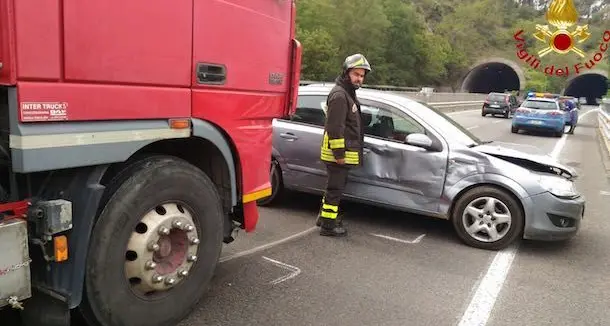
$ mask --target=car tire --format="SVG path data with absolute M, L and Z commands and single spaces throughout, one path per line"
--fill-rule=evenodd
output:
M 262 207 L 266 206 L 270 206 L 277 202 L 281 192 L 282 188 L 282 177 L 281 168 L 279 164 L 276 160 L 272 158 L 271 162 L 270 173 L 270 179 L 272 190 L 272 192 L 270 196 L 257 200 L 257 205 Z
M 519 129 L 517 127 L 511 126 L 511 132 L 514 133 L 518 133 L 519 131 Z
M 520 204 L 511 194 L 504 190 L 491 186 L 480 186 L 471 189 L 464 193 L 455 203 L 451 218 L 454 229 L 462 242 L 472 247 L 489 250 L 499 250 L 505 248 L 514 242 L 522 233 L 524 222 L 524 214 Z M 493 207 L 494 211 L 491 215 L 486 214 L 489 208 L 484 205 L 496 203 Z M 499 238 L 494 241 L 488 230 L 492 229 L 496 231 Z M 478 226 L 482 228 L 477 231 L 468 231 L 468 226 Z M 473 215 L 471 211 L 480 211 L 481 213 L 476 216 Z M 485 239 L 485 236 L 478 235 L 484 231 L 489 239 Z M 504 217 L 506 221 L 502 220 Z
M 222 247 L 224 214 L 217 188 L 208 176 L 199 169 L 185 161 L 172 156 L 153 156 L 133 163 L 108 185 L 109 197 L 94 227 L 88 251 L 83 301 L 79 310 L 90 325 L 106 325 L 161 326 L 177 324 L 190 313 L 208 288 L 219 259 Z M 169 277 L 155 284 L 171 287 L 168 291 L 161 291 L 154 295 L 138 293 L 137 288 L 143 284 L 150 285 L 155 273 L 164 274 L 171 271 L 176 276 L 170 284 Z M 151 243 L 161 243 L 163 225 L 168 229 L 164 239 L 171 243 L 175 240 L 183 244 L 166 246 L 162 243 L 156 250 L 166 251 L 168 261 L 157 261 L 156 267 L 147 265 L 150 258 L 157 254 Z M 142 273 L 141 277 L 134 277 L 132 272 Z M 189 274 L 180 274 L 185 269 Z M 181 224 L 176 223 L 177 219 L 182 220 Z

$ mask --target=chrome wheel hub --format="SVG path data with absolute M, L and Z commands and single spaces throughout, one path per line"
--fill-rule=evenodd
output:
M 479 241 L 486 242 L 494 242 L 500 240 L 507 234 L 510 229 L 512 217 L 509 209 L 506 204 L 496 198 L 490 197 L 480 197 L 470 202 L 467 206 L 462 215 L 462 223 L 467 233 L 473 238 Z
M 134 230 L 130 238 L 126 249 L 125 274 L 132 287 L 135 291 L 147 294 L 156 291 L 163 291 L 172 288 L 187 276 L 197 258 L 198 246 L 200 242 L 191 213 L 184 207 L 175 203 L 168 203 L 158 206 L 143 217 Z

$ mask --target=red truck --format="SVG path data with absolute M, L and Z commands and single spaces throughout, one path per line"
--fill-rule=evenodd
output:
M 94 325 L 175 325 L 190 312 L 210 284 L 223 244 L 232 242 L 236 229 L 254 230 L 258 219 L 256 200 L 271 194 L 269 175 L 273 118 L 288 115 L 294 111 L 300 75 L 301 47 L 295 36 L 295 0 L 114 0 L 94 1 L 72 0 L 0 0 L 0 307 L 20 308 L 23 322 L 29 325 L 69 325 L 71 313 Z

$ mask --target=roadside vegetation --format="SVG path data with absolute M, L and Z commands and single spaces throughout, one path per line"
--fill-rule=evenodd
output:
M 514 60 L 526 70 L 529 87 L 556 92 L 560 90 L 565 82 L 566 77 L 547 77 L 543 72 L 532 70 L 515 55 L 517 51 L 513 35 L 520 29 L 524 29 L 528 53 L 536 53 L 546 46 L 533 37 L 536 24 L 546 24 L 545 15 L 549 1 L 543 0 L 409 0 L 368 0 L 364 1 L 344 0 L 297 0 L 297 34 L 304 47 L 302 80 L 331 81 L 338 74 L 342 60 L 348 54 L 358 52 L 364 53 L 374 66 L 374 72 L 366 83 L 412 87 L 451 85 L 456 88 L 459 80 L 475 62 L 482 58 L 498 56 Z M 544 65 L 569 66 L 590 60 L 599 48 L 604 30 L 610 28 L 610 0 L 574 0 L 581 17 L 577 25 L 589 24 L 590 39 L 578 46 L 588 54 L 586 58 L 570 55 L 548 54 L 540 59 Z M 610 51 L 606 51 L 602 62 L 597 63 L 594 69 L 610 69 Z

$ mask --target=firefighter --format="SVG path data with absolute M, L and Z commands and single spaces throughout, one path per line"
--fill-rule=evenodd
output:
M 321 205 L 317 220 L 316 225 L 321 226 L 320 235 L 327 236 L 343 236 L 347 234 L 342 222 L 342 218 L 339 214 L 339 203 L 346 185 L 348 174 L 350 169 L 361 165 L 362 157 L 362 148 L 364 140 L 364 131 L 361 122 L 360 104 L 356 96 L 356 89 L 360 88 L 367 73 L 371 71 L 369 63 L 362 54 L 354 54 L 347 57 L 344 62 L 342 74 L 335 80 L 336 84 L 330 92 L 326 100 L 327 110 L 325 128 L 322 141 L 320 159 L 325 163 L 327 170 L 327 179 L 326 190 Z

